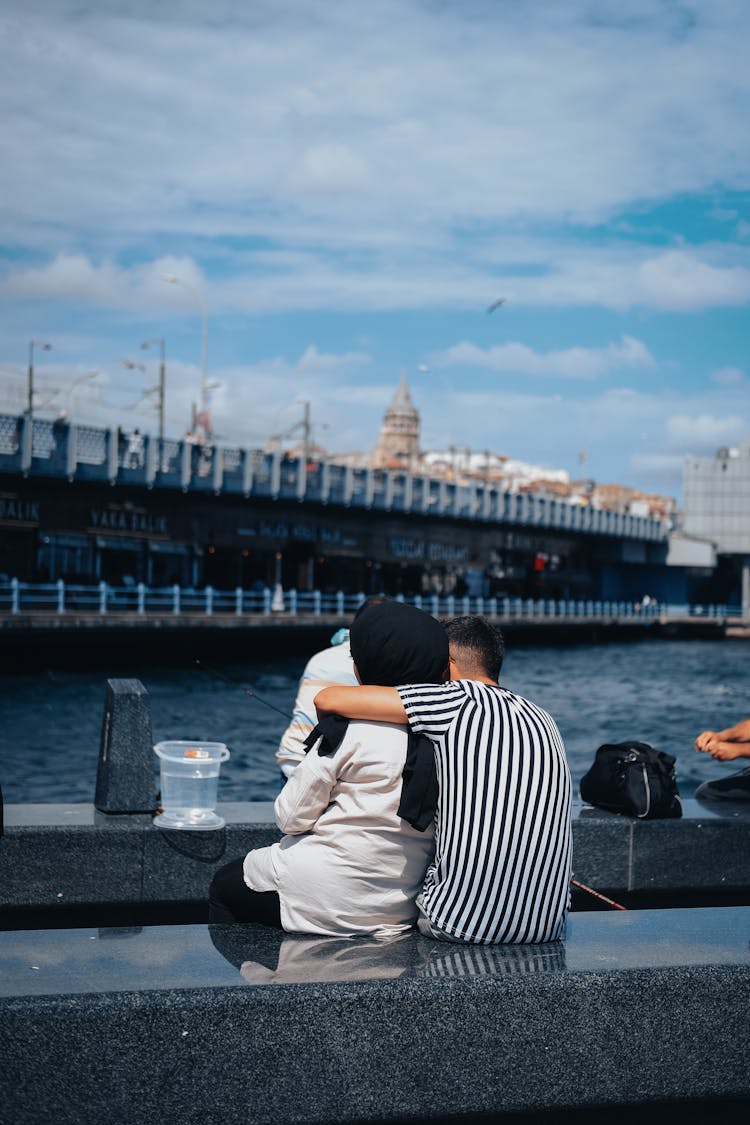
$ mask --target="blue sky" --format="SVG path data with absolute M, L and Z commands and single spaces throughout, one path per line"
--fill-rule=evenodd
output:
M 37 408 L 43 416 L 65 406 L 76 420 L 156 428 L 153 400 L 141 394 L 156 381 L 155 352 L 139 349 L 146 338 L 167 341 L 167 432 L 182 435 L 200 384 L 201 304 L 206 309 L 213 428 L 226 443 L 256 445 L 294 425 L 310 399 L 316 438 L 334 452 L 371 447 L 402 369 L 421 414 L 424 446 L 487 449 L 576 474 L 679 494 L 683 458 L 750 439 L 748 307 L 750 296 L 749 5 L 743 0 L 696 2 L 580 0 L 372 0 L 367 4 L 323 0 L 171 1 L 6 0 L 0 15 L 0 298 L 0 409 L 23 410 L 29 339 L 51 341 L 53 350 L 36 354 Z M 147 371 L 125 369 L 122 358 L 145 362 Z M 489 315 L 486 306 L 502 295 L 507 303 Z

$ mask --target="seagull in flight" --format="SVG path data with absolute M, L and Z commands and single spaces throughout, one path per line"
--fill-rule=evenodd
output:
M 500 297 L 488 306 L 487 313 L 492 313 L 503 305 L 506 301 L 506 297 Z

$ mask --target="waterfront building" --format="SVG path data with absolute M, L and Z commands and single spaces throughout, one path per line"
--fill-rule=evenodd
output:
M 685 535 L 712 543 L 718 562 L 715 578 L 716 588 L 732 590 L 734 603 L 741 603 L 745 614 L 750 614 L 750 441 L 736 447 L 721 447 L 712 458 L 687 457 L 684 466 L 684 493 L 682 528 Z

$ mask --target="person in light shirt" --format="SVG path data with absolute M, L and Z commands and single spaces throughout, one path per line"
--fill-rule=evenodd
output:
M 315 654 L 308 660 L 299 683 L 291 721 L 282 736 L 275 756 L 284 777 L 288 779 L 306 755 L 305 740 L 318 722 L 314 704 L 314 696 L 325 687 L 334 684 L 356 685 L 357 681 L 349 644 L 349 629 L 341 628 L 333 635 L 329 647 Z

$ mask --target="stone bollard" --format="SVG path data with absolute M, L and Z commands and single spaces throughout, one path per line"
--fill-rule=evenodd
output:
M 138 679 L 111 679 L 107 682 L 95 797 L 95 807 L 103 813 L 154 813 L 157 806 L 150 710 L 148 692 Z

